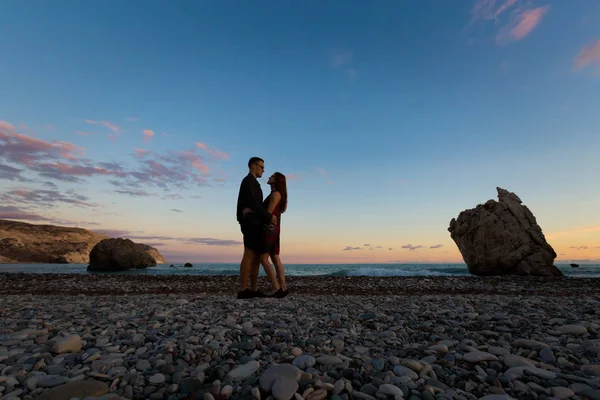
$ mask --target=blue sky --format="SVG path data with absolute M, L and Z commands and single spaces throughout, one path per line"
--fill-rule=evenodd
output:
M 172 260 L 236 261 L 241 253 L 240 234 L 234 216 L 236 193 L 250 155 L 265 157 L 268 175 L 277 170 L 289 176 L 290 208 L 284 219 L 282 253 L 292 262 L 329 262 L 460 261 L 460 256 L 447 231 L 448 221 L 462 210 L 495 197 L 496 185 L 516 192 L 532 210 L 562 259 L 600 258 L 600 218 L 597 211 L 600 137 L 600 3 L 593 1 L 528 1 L 516 0 L 432 1 L 331 2 L 143 2 L 7 1 L 0 4 L 3 21 L 0 31 L 0 117 L 6 138 L 0 141 L 0 165 L 20 170 L 0 175 L 5 217 L 38 222 L 76 223 L 91 229 L 113 231 L 153 243 Z M 44 200 L 32 194 L 37 190 L 49 190 Z

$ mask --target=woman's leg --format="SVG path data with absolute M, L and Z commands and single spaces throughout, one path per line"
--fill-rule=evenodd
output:
M 273 270 L 273 268 L 270 262 L 269 261 L 269 255 L 270 254 L 266 253 L 261 255 L 261 264 L 262 264 L 266 274 L 272 285 L 275 291 L 279 290 L 280 288 L 277 278 Z
M 275 267 L 276 272 L 278 280 L 280 286 L 283 291 L 287 290 L 287 286 L 286 285 L 284 267 L 282 263 L 279 255 L 271 255 L 271 260 L 272 260 Z

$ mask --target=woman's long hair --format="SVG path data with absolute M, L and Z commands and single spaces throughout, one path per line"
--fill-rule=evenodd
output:
M 283 174 L 279 172 L 275 172 L 273 175 L 275 180 L 274 188 L 280 193 L 281 197 L 281 203 L 280 212 L 283 213 L 287 210 L 287 189 L 286 178 Z

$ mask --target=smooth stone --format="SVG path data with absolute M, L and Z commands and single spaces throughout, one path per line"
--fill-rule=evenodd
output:
M 291 350 L 291 354 L 296 357 L 297 357 L 303 354 L 303 352 L 300 348 L 296 347 L 293 347 Z
M 37 377 L 38 383 L 38 387 L 43 388 L 53 388 L 60 385 L 67 384 L 68 378 L 63 376 L 57 375 L 41 375 Z
M 403 377 L 401 376 L 406 376 L 413 380 L 417 380 L 419 378 L 418 374 L 411 369 L 402 365 L 398 365 L 400 366 L 396 366 L 393 368 L 393 372 L 396 376 Z
M 525 372 L 526 370 L 536 377 L 543 379 L 549 380 L 556 379 L 557 376 L 556 373 L 538 368 L 534 366 L 521 366 L 517 367 L 513 367 L 508 369 L 504 374 L 504 376 L 511 378 L 519 379 L 525 376 Z
M 549 389 L 552 396 L 562 400 L 563 399 L 567 399 L 574 396 L 576 394 L 571 389 L 564 387 L 553 387 Z
M 473 351 L 468 353 L 464 354 L 463 359 L 464 360 L 471 363 L 476 363 L 486 361 L 496 361 L 498 360 L 497 356 L 494 355 L 490 353 L 481 351 Z
M 404 394 L 402 390 L 398 387 L 394 385 L 390 384 L 381 384 L 378 389 L 381 393 L 392 396 L 400 397 L 404 397 Z
M 446 345 L 432 345 L 434 346 L 430 346 L 429 349 L 440 353 L 447 353 L 448 351 L 448 346 Z
M 271 390 L 273 397 L 277 400 L 289 400 L 293 398 L 295 394 L 299 387 L 298 381 L 294 378 L 284 377 L 279 377 L 273 384 Z
M 148 380 L 149 383 L 154 384 L 160 384 L 164 383 L 166 379 L 164 375 L 165 374 L 159 373 L 152 375 Z
M 67 353 L 76 353 L 81 351 L 82 345 L 82 338 L 78 335 L 70 335 L 65 337 L 59 338 L 54 344 L 52 349 L 54 353 L 58 354 Z
M 587 329 L 583 326 L 574 324 L 567 324 L 569 325 L 564 325 L 556 328 L 556 330 L 563 334 L 580 335 L 584 335 L 588 333 Z
M 297 381 L 302 377 L 302 371 L 298 368 L 290 364 L 277 364 L 279 365 L 274 365 L 265 370 L 259 379 L 259 383 L 262 390 L 266 392 L 270 392 L 273 385 L 277 379 L 283 377 L 293 379 Z
M 538 341 L 527 339 L 517 339 L 511 343 L 512 346 L 518 348 L 523 347 L 521 348 L 526 348 L 536 350 L 538 350 L 544 347 L 548 347 L 548 345 L 544 343 Z
M 487 350 L 488 352 L 497 356 L 506 356 L 510 354 L 510 350 L 506 348 L 502 347 L 493 346 L 489 346 Z
M 548 347 L 543 347 L 539 352 L 539 356 L 546 362 L 553 364 L 556 362 L 556 358 L 553 351 Z
M 416 372 L 420 372 L 423 367 L 423 366 L 419 361 L 415 360 L 402 360 L 400 363 L 400 365 L 407 367 Z
M 313 356 L 309 355 L 301 355 L 297 357 L 292 361 L 292 365 L 304 370 L 312 367 L 316 364 L 316 360 Z
M 587 374 L 598 376 L 600 376 L 600 364 L 596 365 L 589 364 L 591 365 L 585 365 L 581 366 L 581 371 L 582 371 Z
M 521 356 L 515 355 L 507 355 L 509 356 L 505 356 L 503 361 L 505 365 L 509 368 L 525 366 L 532 366 L 534 365 L 534 361 Z
M 142 360 L 144 359 L 140 360 L 136 363 L 136 370 L 143 372 L 151 368 L 151 363 L 147 360 Z
M 260 367 L 260 363 L 257 361 L 250 361 L 245 364 L 239 366 L 230 371 L 227 375 L 227 377 L 233 380 L 245 379 L 253 375 Z
M 36 400 L 69 400 L 73 398 L 99 397 L 109 392 L 109 388 L 106 383 L 94 380 L 88 380 L 84 381 L 67 383 L 53 388 L 44 392 Z
M 327 355 L 323 355 L 316 359 L 316 362 L 319 364 L 331 366 L 343 364 L 343 360 L 336 356 Z

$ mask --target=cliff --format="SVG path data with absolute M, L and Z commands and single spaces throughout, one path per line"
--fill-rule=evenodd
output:
M 109 237 L 83 228 L 66 227 L 50 225 L 40 225 L 0 219 L 0 263 L 88 263 L 91 250 L 98 242 Z M 164 259 L 155 248 L 145 245 L 148 253 L 159 263 L 165 263 Z

